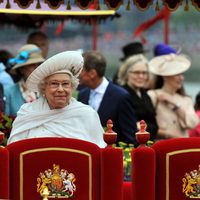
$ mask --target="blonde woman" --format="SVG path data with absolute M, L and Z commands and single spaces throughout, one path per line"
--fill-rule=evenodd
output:
M 184 78 L 184 72 L 188 70 L 191 65 L 190 59 L 184 55 L 179 55 L 172 53 L 170 54 L 156 57 L 152 59 L 149 63 L 149 68 L 152 73 L 158 76 L 158 77 L 155 87 L 156 89 L 148 91 L 153 103 L 156 110 L 157 116 L 157 121 L 159 128 L 158 135 L 158 139 L 185 137 L 187 136 L 186 130 L 190 128 L 194 128 L 197 124 L 199 120 L 197 116 L 193 107 L 193 103 L 191 98 L 185 94 L 183 86 Z
M 119 77 L 118 82 L 121 86 L 125 88 L 130 94 L 131 95 L 132 105 L 135 111 L 137 122 L 144 119 L 147 124 L 147 131 L 151 133 L 151 140 L 154 140 L 156 136 L 158 127 L 156 121 L 156 115 L 152 102 L 145 89 L 145 86 L 148 80 L 149 75 L 148 70 L 148 61 L 144 55 L 142 54 L 138 54 L 130 57 L 126 60 L 120 68 L 118 76 Z

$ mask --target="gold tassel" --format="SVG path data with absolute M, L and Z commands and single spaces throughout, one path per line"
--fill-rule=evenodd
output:
M 128 3 L 126 7 L 126 10 L 130 10 L 131 9 L 131 5 L 130 0 L 128 0 Z
M 39 9 L 41 8 L 41 5 L 39 0 L 37 0 L 36 8 Z
M 188 0 L 186 0 L 186 5 L 185 3 L 184 11 L 189 11 L 189 9 Z
M 11 6 L 9 0 L 7 0 L 6 8 L 9 8 L 7 9 L 11 8 Z
M 159 11 L 160 9 L 159 5 L 158 0 L 157 0 L 155 8 L 155 11 Z
M 70 0 L 68 0 L 67 5 L 67 10 L 71 10 L 71 7 Z

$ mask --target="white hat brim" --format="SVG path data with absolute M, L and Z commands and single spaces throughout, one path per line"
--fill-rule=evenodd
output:
M 24 67 L 28 65 L 40 63 L 44 62 L 46 60 L 43 58 L 33 58 L 29 59 L 29 60 L 25 62 L 20 64 L 16 64 L 15 66 L 11 68 L 11 70 L 15 70 L 19 68 Z
M 39 84 L 47 77 L 53 74 L 58 71 L 67 70 L 73 74 L 71 75 L 78 77 L 82 69 L 84 61 L 83 62 L 83 58 L 80 52 L 76 51 L 66 51 L 61 53 L 60 53 L 48 59 L 40 65 L 31 73 L 26 82 L 26 83 L 28 90 L 35 92 L 38 92 L 39 90 Z
M 188 70 L 191 65 L 191 61 L 184 55 L 168 54 L 170 55 L 165 55 L 156 57 L 149 61 L 149 71 L 154 74 L 156 75 L 163 76 L 171 76 L 175 75 L 180 74 Z

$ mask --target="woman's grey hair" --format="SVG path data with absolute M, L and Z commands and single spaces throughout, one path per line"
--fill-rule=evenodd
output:
M 136 54 L 138 55 L 134 55 L 128 58 L 121 66 L 118 73 L 118 83 L 123 86 L 124 85 L 127 83 L 127 76 L 132 66 L 140 62 L 143 63 L 148 66 L 148 61 L 146 57 L 142 54 Z
M 75 75 L 74 77 L 70 72 L 65 74 L 68 74 L 70 77 L 72 85 L 72 89 L 74 90 L 78 87 L 79 83 L 79 77 L 78 79 Z M 42 94 L 45 87 L 46 81 L 47 80 L 49 76 L 47 77 L 43 80 L 41 81 L 38 87 L 39 87 L 39 91 L 41 95 Z

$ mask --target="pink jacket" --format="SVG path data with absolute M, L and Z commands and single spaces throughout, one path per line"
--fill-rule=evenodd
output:
M 200 121 L 197 126 L 193 129 L 191 129 L 188 131 L 189 137 L 200 137 Z M 196 112 L 200 120 L 200 110 L 197 110 Z

